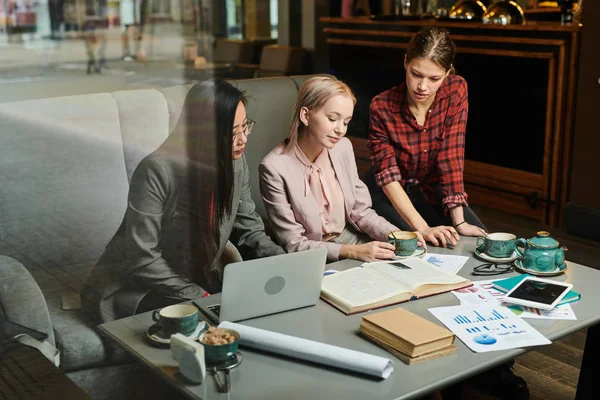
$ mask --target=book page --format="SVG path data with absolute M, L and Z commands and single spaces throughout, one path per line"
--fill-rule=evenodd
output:
M 323 279 L 322 290 L 330 296 L 339 300 L 353 307 L 375 303 L 405 292 L 395 283 L 377 274 L 371 272 L 360 267 L 357 267 L 327 276 Z
M 419 287 L 423 285 L 438 285 L 455 284 L 465 281 L 466 279 L 456 275 L 451 274 L 434 266 L 419 258 L 408 258 L 401 261 L 385 262 L 378 262 L 363 264 L 364 268 L 375 272 L 392 280 L 401 286 L 406 291 L 413 292 Z

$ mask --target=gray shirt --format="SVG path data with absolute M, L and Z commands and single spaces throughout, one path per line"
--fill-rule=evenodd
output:
M 208 291 L 212 293 L 221 292 L 222 274 L 219 264 L 213 261 L 210 267 L 215 280 L 210 282 L 192 282 L 193 268 L 203 268 L 193 261 L 188 247 L 193 245 L 187 228 L 193 209 L 186 195 L 188 180 L 183 162 L 179 159 L 156 152 L 146 157 L 136 169 L 131 179 L 127 210 L 121 225 L 95 266 L 82 294 L 84 309 L 104 322 L 134 314 L 141 299 L 151 291 L 183 301 L 200 297 Z M 220 225 L 220 236 L 215 260 L 219 259 L 229 239 L 246 258 L 257 258 L 281 254 L 285 252 L 264 233 L 264 224 L 255 210 L 255 206 L 250 194 L 249 172 L 246 160 L 242 158 L 234 161 L 234 185 L 231 214 L 224 217 Z

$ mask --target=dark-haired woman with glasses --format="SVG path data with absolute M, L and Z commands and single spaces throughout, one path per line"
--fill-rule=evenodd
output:
M 246 116 L 246 99 L 241 91 L 222 80 L 212 80 L 194 85 L 186 96 L 181 117 L 167 140 L 155 151 L 141 161 L 131 178 L 127 210 L 121 225 L 94 268 L 83 293 L 84 309 L 103 322 L 185 301 L 221 291 L 223 267 L 229 263 L 241 260 L 241 253 L 246 258 L 258 258 L 285 253 L 265 234 L 263 223 L 250 196 L 249 172 L 244 153 L 245 146 L 255 123 Z

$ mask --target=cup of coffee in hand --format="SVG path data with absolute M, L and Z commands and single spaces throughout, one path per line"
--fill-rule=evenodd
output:
M 170 335 L 177 333 L 188 335 L 195 331 L 198 325 L 198 317 L 199 311 L 195 306 L 188 304 L 176 304 L 152 312 L 152 319 L 159 324 L 163 333 Z
M 418 244 L 418 238 L 416 233 L 408 231 L 402 231 L 398 230 L 398 231 L 391 232 L 388 236 L 388 243 L 392 244 L 395 248 L 395 254 L 398 256 L 408 256 L 413 254 L 417 248 Z
M 495 258 L 506 258 L 512 256 L 516 240 L 516 236 L 514 234 L 501 232 L 491 233 L 484 237 L 479 237 L 477 240 L 477 248 L 480 252 L 484 252 L 488 255 Z

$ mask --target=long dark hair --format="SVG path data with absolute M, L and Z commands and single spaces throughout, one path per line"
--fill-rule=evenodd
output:
M 194 84 L 188 93 L 183 104 L 182 113 L 174 130 L 165 142 L 165 146 L 183 149 L 181 156 L 185 162 L 187 185 L 187 193 L 180 193 L 179 196 L 188 196 L 192 212 L 188 235 L 191 255 L 195 273 L 194 280 L 209 283 L 213 281 L 209 268 L 217 254 L 220 237 L 220 222 L 232 212 L 232 200 L 234 185 L 234 174 L 232 150 L 233 128 L 236 111 L 240 101 L 246 106 L 246 98 L 242 92 L 226 81 L 219 79 L 212 79 Z
M 438 27 L 432 26 L 423 29 L 414 35 L 408 45 L 406 56 L 406 61 L 408 64 L 412 60 L 418 58 L 424 58 L 432 60 L 446 71 L 450 71 L 450 73 L 454 73 L 454 60 L 456 51 L 456 47 L 454 43 L 450 38 L 449 33 L 446 29 Z

